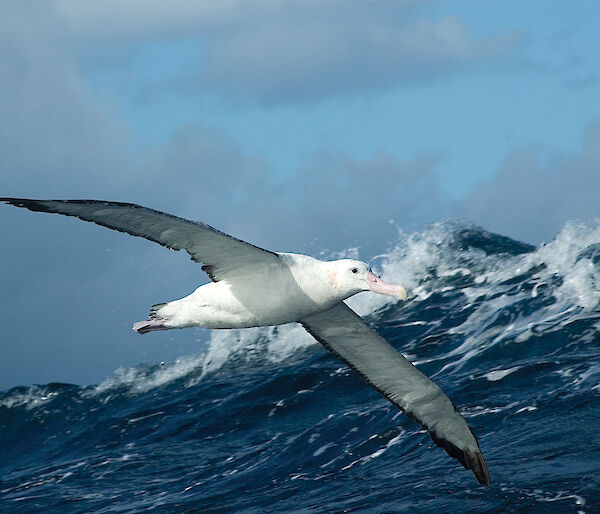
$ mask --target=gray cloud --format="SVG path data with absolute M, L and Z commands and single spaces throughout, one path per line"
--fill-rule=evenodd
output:
M 323 151 L 313 155 L 291 179 L 280 186 L 283 190 L 278 196 L 286 200 L 282 221 L 293 230 L 291 234 L 297 246 L 298 241 L 308 242 L 316 240 L 315 247 L 337 250 L 370 242 L 378 252 L 395 236 L 395 229 L 389 222 L 393 222 L 406 229 L 415 229 L 425 222 L 432 221 L 444 215 L 434 173 L 437 161 L 434 157 L 425 155 L 406 161 L 401 161 L 382 151 L 370 158 L 362 160 L 331 152 Z
M 484 37 L 472 35 L 461 19 L 453 15 L 433 20 L 421 14 L 424 2 L 382 0 L 367 3 L 356 0 L 325 0 L 316 4 L 310 1 L 286 2 L 185 1 L 174 4 L 155 1 L 82 3 L 75 0 L 58 0 L 57 4 L 65 22 L 83 40 L 140 43 L 160 37 L 173 40 L 194 39 L 202 41 L 202 50 L 195 61 L 188 62 L 188 72 L 179 81 L 170 79 L 149 89 L 175 88 L 180 92 L 214 92 L 229 98 L 248 99 L 266 104 L 312 101 L 336 95 L 373 90 L 380 90 L 437 78 L 476 67 L 504 64 L 514 56 L 522 37 L 513 32 Z
M 0 99 L 2 122 L 0 126 L 0 149 L 3 171 L 0 175 L 0 187 L 4 194 L 16 194 L 20 192 L 52 194 L 58 193 L 81 194 L 85 188 L 106 191 L 106 169 L 122 172 L 125 130 L 119 120 L 110 116 L 97 104 L 78 72 L 72 49 L 73 41 L 61 18 L 49 4 L 25 1 L 3 2 L 0 7 L 0 59 L 3 68 L 0 80 Z M 85 186 L 80 178 L 85 174 Z
M 132 198 L 193 218 L 198 218 L 251 242 L 278 250 L 309 252 L 326 248 L 337 251 L 369 241 L 381 248 L 396 233 L 389 220 L 409 230 L 448 214 L 447 204 L 441 201 L 434 172 L 438 161 L 434 156 L 422 155 L 402 162 L 383 150 L 368 159 L 357 159 L 343 154 L 322 150 L 310 157 L 292 176 L 283 180 L 274 175 L 266 161 L 243 152 L 237 142 L 219 131 L 198 125 L 189 125 L 176 133 L 164 147 L 157 148 L 144 166 L 144 181 L 129 186 Z
M 491 63 L 510 54 L 516 47 L 519 38 L 513 35 L 477 39 L 470 36 L 459 18 L 449 17 L 436 21 L 406 17 L 407 8 L 391 4 L 379 10 L 348 9 L 346 3 L 336 3 L 321 9 L 281 11 L 262 19 L 262 23 L 251 24 L 218 34 L 208 42 L 196 83 L 201 90 L 207 88 L 234 96 L 256 99 L 265 104 L 315 100 L 336 95 L 372 90 L 380 90 L 433 79 L 473 67 Z
M 581 151 L 571 155 L 558 152 L 549 148 L 538 147 L 519 150 L 510 155 L 492 180 L 480 185 L 467 196 L 455 210 L 458 214 L 474 220 L 488 229 L 526 241 L 535 243 L 551 240 L 567 220 L 589 222 L 600 217 L 600 123 L 596 122 L 587 128 Z

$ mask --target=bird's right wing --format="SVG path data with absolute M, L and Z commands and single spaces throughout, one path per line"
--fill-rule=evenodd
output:
M 0 198 L 2 202 L 34 211 L 53 213 L 76 217 L 108 228 L 144 238 L 175 250 L 185 249 L 194 261 L 205 264 L 201 267 L 214 282 L 229 274 L 235 274 L 237 270 L 242 270 L 272 264 L 283 265 L 277 253 L 260 248 L 228 235 L 204 223 L 185 219 L 135 204 L 92 200 L 41 200 L 14 198 Z
M 357 372 L 366 382 L 409 416 L 417 421 L 427 429 L 433 441 L 451 456 L 458 459 L 466 469 L 471 469 L 480 484 L 489 486 L 489 478 L 487 467 L 474 434 L 464 419 L 441 389 L 414 366 L 388 343 L 365 324 L 359 316 L 342 302 L 330 310 L 305 318 L 300 322 L 305 329 L 332 353 Z

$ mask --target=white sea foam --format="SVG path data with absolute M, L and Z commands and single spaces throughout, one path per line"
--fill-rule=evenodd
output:
M 48 388 L 40 386 L 30 386 L 24 391 L 20 391 L 9 394 L 0 400 L 0 406 L 6 408 L 23 407 L 27 410 L 33 409 L 46 404 L 55 399 L 60 394 L 55 391 L 48 391 Z
M 501 489 L 504 493 L 511 493 L 520 497 L 528 497 L 540 502 L 544 502 L 551 503 L 560 501 L 571 500 L 577 508 L 585 506 L 586 502 L 585 498 L 579 494 L 563 490 L 548 492 L 541 489 L 536 489 L 518 488 L 511 486 L 502 486 Z M 577 513 L 583 513 L 584 511 L 578 509 Z
M 437 224 L 432 230 L 407 238 L 403 250 L 397 248 L 384 257 L 384 269 L 399 278 L 408 271 L 407 284 L 414 284 L 412 292 L 416 301 L 426 299 L 438 287 L 435 279 L 421 282 L 427 269 L 434 269 L 438 278 L 459 274 L 466 276 L 464 265 L 460 258 L 467 258 L 472 268 L 468 273 L 475 276 L 474 285 L 460 289 L 470 305 L 475 307 L 469 317 L 459 326 L 450 329 L 450 333 L 464 335 L 464 342 L 448 354 L 438 358 L 457 357 L 449 366 L 460 367 L 472 358 L 496 344 L 510 342 L 525 343 L 533 334 L 563 326 L 578 319 L 598 316 L 595 312 L 600 302 L 600 268 L 588 258 L 581 258 L 582 252 L 591 245 L 600 243 L 600 226 L 591 227 L 568 223 L 554 239 L 531 252 L 521 255 L 489 255 L 476 251 L 463 255 L 449 244 L 452 225 Z M 537 297 L 545 287 L 550 291 L 553 301 L 527 314 L 520 314 L 507 325 L 494 325 L 489 322 L 496 312 L 516 305 L 529 297 Z M 532 290 L 514 291 L 513 285 L 507 282 L 528 272 L 532 275 L 528 279 L 533 285 Z M 370 308 L 363 306 L 363 312 L 368 312 Z
M 186 379 L 185 385 L 189 387 L 195 385 L 207 375 L 216 371 L 233 359 L 250 362 L 254 359 L 265 359 L 270 362 L 277 363 L 284 361 L 300 350 L 317 342 L 297 324 L 291 324 L 275 327 L 262 327 L 245 329 L 215 330 L 210 332 L 210 338 L 204 351 L 198 354 L 179 358 L 174 363 L 162 363 L 149 369 L 145 366 L 117 369 L 112 376 L 93 388 L 85 394 L 96 395 L 125 387 L 132 394 L 142 393 L 180 379 Z
M 499 381 L 521 368 L 521 366 L 516 366 L 506 369 L 493 370 L 487 373 L 483 376 L 490 381 Z
M 337 446 L 337 444 L 330 442 L 318 448 L 312 455 L 316 457 L 320 455 L 330 448 L 333 447 Z
M 350 463 L 342 468 L 342 471 L 348 470 L 357 464 L 364 464 L 383 455 L 388 449 L 397 444 L 403 439 L 406 433 L 405 431 L 401 431 L 398 435 L 394 437 L 385 444 L 385 446 L 379 448 L 372 453 L 355 460 Z M 376 434 L 372 436 L 369 439 L 373 439 L 380 436 Z
M 144 367 L 140 366 L 129 368 L 120 368 L 116 370 L 112 376 L 93 388 L 85 394 L 93 395 L 102 394 L 111 390 L 119 389 L 125 387 L 132 393 L 143 393 L 171 382 L 186 376 L 195 371 L 205 363 L 205 354 L 200 354 L 179 358 L 173 363 L 161 363 L 156 369 L 148 370 Z
M 556 372 L 559 375 L 564 379 L 566 383 L 576 390 L 583 388 L 588 388 L 592 390 L 597 390 L 600 385 L 600 365 L 596 363 L 591 363 L 588 368 L 583 371 L 575 368 L 569 367 L 564 368 Z

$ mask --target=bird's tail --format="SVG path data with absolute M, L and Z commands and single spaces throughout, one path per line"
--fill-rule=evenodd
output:
M 144 334 L 152 331 L 167 330 L 169 329 L 165 324 L 166 320 L 158 319 L 152 319 L 136 322 L 133 325 L 133 330 L 140 334 Z
M 160 303 L 152 306 L 150 310 L 149 319 L 147 320 L 136 322 L 133 325 L 133 330 L 140 334 L 144 334 L 152 331 L 167 330 L 168 328 L 165 324 L 167 320 L 161 318 L 158 313 L 162 307 L 166 305 L 166 303 Z

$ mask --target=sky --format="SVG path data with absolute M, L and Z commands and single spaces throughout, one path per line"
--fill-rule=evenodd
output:
M 600 7 L 596 1 L 520 0 L 460 1 L 410 0 L 250 0 L 158 1 L 4 0 L 0 6 L 0 196 L 39 198 L 90 198 L 132 202 L 204 222 L 268 249 L 318 254 L 360 247 L 363 259 L 393 244 L 397 229 L 410 233 L 445 218 L 462 218 L 509 237 L 536 244 L 550 241 L 567 221 L 597 224 L 600 186 L 600 35 L 597 29 Z M 185 255 L 75 220 L 2 206 L 0 210 L 2 245 L 0 274 L 1 298 L 0 388 L 47 382 L 97 383 L 117 368 L 166 361 L 199 351 L 207 331 L 191 330 L 141 338 L 130 330 L 131 322 L 145 318 L 149 305 L 186 295 L 207 278 Z

